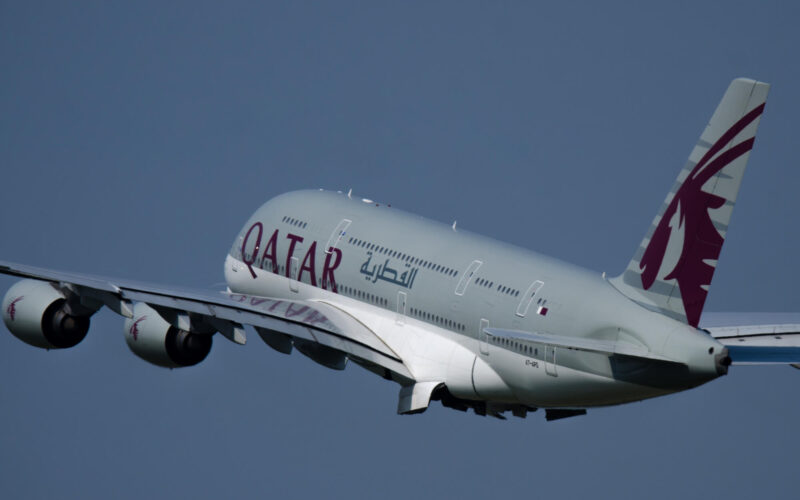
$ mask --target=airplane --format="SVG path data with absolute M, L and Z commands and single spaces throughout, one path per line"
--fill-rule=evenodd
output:
M 519 418 L 542 408 L 548 421 L 586 414 L 587 409 L 633 402 L 690 389 L 725 375 L 733 365 L 800 364 L 800 324 L 733 324 L 702 328 L 703 309 L 769 89 L 767 83 L 741 78 L 732 81 L 627 267 L 619 276 L 611 277 L 446 224 L 438 223 L 349 192 L 317 190 L 292 191 L 267 201 L 244 223 L 224 260 L 225 291 L 212 293 L 0 262 L 0 273 L 24 278 L 7 290 L 2 303 L 3 320 L 9 331 L 25 343 L 45 349 L 74 348 L 88 333 L 91 316 L 104 306 L 124 317 L 123 333 L 130 350 L 145 361 L 170 369 L 196 365 L 208 356 L 216 332 L 234 343 L 245 344 L 248 324 L 268 346 L 285 355 L 295 350 L 326 367 L 342 371 L 350 361 L 399 385 L 398 414 L 421 414 L 434 400 L 449 408 L 504 419 L 506 411 Z

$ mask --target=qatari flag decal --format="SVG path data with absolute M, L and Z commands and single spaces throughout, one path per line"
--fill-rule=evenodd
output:
M 541 306 L 539 306 L 537 312 L 538 314 L 543 316 L 547 315 L 548 309 L 547 307 Z

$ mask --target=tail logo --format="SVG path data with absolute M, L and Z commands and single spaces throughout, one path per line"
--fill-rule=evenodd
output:
M 706 262 L 717 260 L 724 240 L 713 224 L 708 210 L 721 208 L 726 202 L 725 198 L 703 191 L 702 187 L 715 175 L 728 165 L 752 149 L 754 141 L 753 137 L 740 142 L 713 158 L 746 127 L 760 116 L 765 108 L 763 103 L 743 117 L 724 133 L 705 154 L 682 184 L 662 216 L 640 261 L 642 285 L 645 290 L 649 289 L 658 277 L 672 233 L 671 221 L 675 218 L 684 235 L 680 257 L 672 270 L 664 276 L 664 280 L 677 279 L 688 323 L 697 327 L 715 268 Z
M 22 300 L 25 296 L 19 296 L 9 303 L 9 304 L 7 308 L 7 313 L 12 322 L 15 320 L 16 310 L 15 304 Z
M 147 318 L 146 314 L 135 321 L 131 326 L 129 330 L 130 335 L 133 337 L 134 341 L 138 340 L 139 331 L 138 324 Z

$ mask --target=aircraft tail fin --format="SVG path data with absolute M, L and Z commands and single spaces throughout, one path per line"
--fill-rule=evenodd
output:
M 732 81 L 684 166 L 626 270 L 619 276 L 610 281 L 620 292 L 644 306 L 697 327 L 725 237 L 746 165 L 769 89 L 769 84 L 748 79 L 740 78 Z

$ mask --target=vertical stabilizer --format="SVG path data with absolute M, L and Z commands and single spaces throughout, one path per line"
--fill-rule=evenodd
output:
M 769 88 L 769 84 L 741 78 L 732 81 L 658 213 L 624 273 L 610 281 L 618 290 L 636 302 L 694 326 L 698 324 L 729 223 Z

